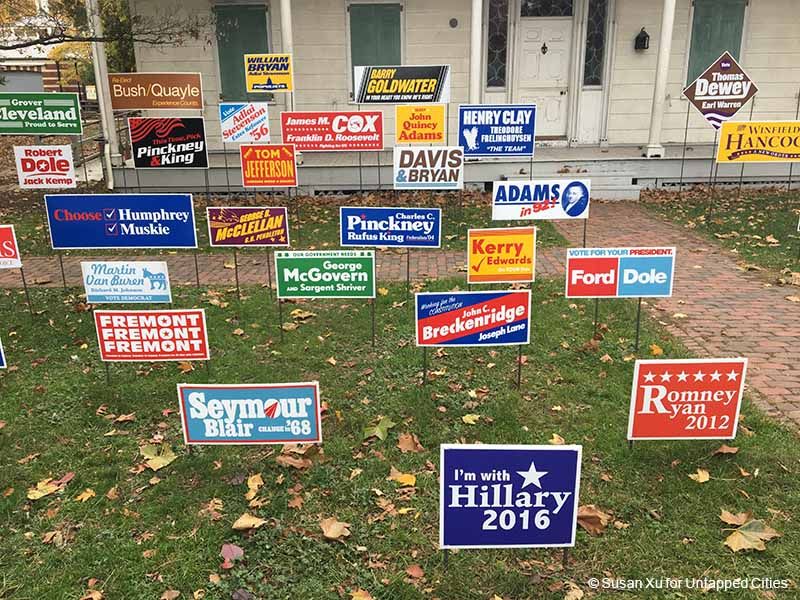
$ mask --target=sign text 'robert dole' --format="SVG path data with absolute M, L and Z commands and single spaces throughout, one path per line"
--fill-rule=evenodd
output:
M 407 147 L 395 146 L 393 155 L 394 161 L 393 177 L 394 181 L 394 189 L 463 189 L 463 149 L 459 147 Z
M 358 104 L 383 103 L 408 103 L 449 102 L 450 92 L 450 67 L 446 65 L 430 66 L 354 66 L 354 102 Z
M 672 295 L 673 276 L 675 263 L 675 247 L 660 247 L 658 248 L 583 248 L 567 250 L 566 285 L 566 297 L 581 298 L 624 297 L 668 297 Z
M 127 311 L 105 310 L 96 310 L 94 314 L 102 361 L 176 361 L 209 360 L 209 350 L 204 309 L 188 309 L 182 310 Z
M 364 111 L 360 112 L 281 112 L 282 139 L 286 143 L 294 144 L 298 151 L 362 151 L 383 150 L 384 143 L 383 132 L 383 113 L 379 111 Z
M 529 282 L 535 280 L 535 258 L 536 230 L 533 226 L 521 228 L 468 229 L 468 262 L 467 279 L 468 283 L 496 283 Z
M 275 269 L 277 281 L 277 294 L 279 298 L 374 298 L 376 290 L 375 283 L 375 257 L 373 249 L 361 251 L 275 251 Z
M 587 219 L 589 214 L 590 194 L 590 180 L 557 179 L 557 180 L 509 181 L 495 181 L 493 185 L 492 220 L 538 220 L 561 219 Z
M 470 157 L 505 156 L 530 156 L 534 154 L 536 105 L 460 105 L 459 110 L 459 143 L 464 149 L 465 156 Z
M 15 146 L 14 149 L 19 185 L 23 189 L 52 189 L 75 188 L 77 184 L 74 168 L 72 149 L 70 145 L 52 146 Z
M 735 438 L 744 385 L 747 363 L 747 358 L 637 360 L 634 371 L 629 418 L 628 440 L 661 439 L 730 439 Z
M 77 93 L 38 93 L 4 92 L 0 94 L 0 134 L 19 135 L 81 135 L 82 129 L 79 100 Z
M 768 122 L 747 121 L 749 122 L 726 122 L 721 129 L 717 151 L 717 162 L 800 162 L 800 121 Z
M 293 79 L 292 58 L 291 54 L 244 54 L 244 63 L 247 93 L 270 92 L 291 92 L 293 88 Z
M 582 447 L 569 445 L 553 446 L 478 444 L 472 445 L 444 444 L 440 446 L 440 548 L 499 548 L 574 547 L 576 532 Z
M 126 248 L 197 248 L 192 197 L 188 194 L 66 194 L 62 195 L 45 195 L 45 201 L 52 246 L 55 249 Z
M 202 85 L 200 73 L 157 72 L 147 72 L 143 73 L 110 73 L 108 77 L 111 103 L 114 110 L 166 110 L 203 109 Z
M 240 152 L 242 180 L 244 187 L 297 187 L 297 171 L 294 144 L 263 144 L 261 145 L 240 145 Z
M 717 129 L 726 121 L 732 117 L 757 93 L 758 89 L 754 83 L 743 70 L 730 53 L 726 51 L 695 80 L 683 92 L 691 104 L 700 112 L 710 125 Z
M 129 262 L 87 261 L 81 263 L 83 282 L 88 303 L 172 303 L 172 298 L 167 263 L 162 261 L 135 261 Z
M 208 168 L 207 148 L 203 117 L 162 118 L 128 118 L 132 151 L 135 168 Z
M 515 291 L 461 292 L 439 293 L 419 293 L 415 295 L 416 309 L 416 341 L 418 346 L 468 346 L 517 345 L 529 343 L 530 329 L 530 290 Z
M 269 143 L 271 139 L 269 121 L 269 103 L 264 102 L 254 103 L 240 103 L 228 102 L 219 104 L 219 110 L 221 129 L 222 143 Z
M 178 384 L 178 395 L 185 442 L 189 444 L 253 444 L 318 443 L 322 441 L 321 430 L 321 410 L 318 381 L 301 383 L 200 385 Z
M 227 247 L 270 246 L 290 246 L 287 211 L 286 207 L 207 207 L 207 214 L 210 246 Z
M 364 207 L 340 207 L 340 246 L 392 246 L 438 248 L 441 244 L 441 209 L 426 208 Z
M 0 225 L 0 269 L 17 268 L 21 268 L 22 264 L 18 246 L 13 225 Z

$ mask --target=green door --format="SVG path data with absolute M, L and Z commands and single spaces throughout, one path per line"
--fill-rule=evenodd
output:
M 267 14 L 264 6 L 242 5 L 223 6 L 215 6 L 216 26 L 222 100 L 227 101 L 259 100 L 264 101 L 271 97 L 269 94 L 247 94 L 246 90 L 243 54 L 264 53 L 269 52 L 268 37 Z
M 738 61 L 740 54 L 744 21 L 744 16 L 747 0 L 695 0 L 693 18 L 689 66 L 687 76 L 687 83 L 691 83 L 726 50 Z
M 397 4 L 351 4 L 349 8 L 351 51 L 352 66 L 378 66 L 397 65 L 401 64 L 401 6 Z

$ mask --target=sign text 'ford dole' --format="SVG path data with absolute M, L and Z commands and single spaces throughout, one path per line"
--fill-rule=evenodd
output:
M 390 246 L 436 248 L 441 246 L 441 209 L 435 208 L 367 207 L 340 207 L 340 246 Z
M 628 440 L 661 439 L 730 439 L 735 438 L 744 385 L 747 363 L 747 358 L 637 360 L 634 371 L 629 418 Z
M 407 147 L 395 146 L 393 156 L 393 171 L 394 189 L 463 189 L 463 165 L 464 157 L 462 148 L 456 146 L 426 147 Z
M 754 121 L 742 122 L 737 122 L 724 123 L 720 133 L 717 154 L 717 162 L 736 162 L 740 163 L 749 162 L 800 162 L 800 121 L 766 122 L 758 122 Z
M 178 384 L 178 395 L 185 442 L 189 444 L 257 444 L 318 443 L 322 442 L 321 429 L 321 410 L 318 381 L 299 383 L 261 384 Z
M 281 112 L 282 141 L 294 145 L 298 151 L 364 151 L 383 150 L 384 145 L 383 132 L 383 113 L 379 111 L 365 111 L 361 112 Z
M 111 104 L 114 110 L 166 110 L 203 109 L 202 85 L 200 73 L 157 72 L 146 72 L 142 73 L 114 73 L 108 74 Z
M 127 261 L 123 262 L 93 261 L 83 261 L 81 265 L 84 286 L 88 303 L 172 303 L 170 280 L 166 261 Z
M 726 51 L 695 80 L 683 92 L 691 104 L 700 112 L 710 125 L 717 129 L 726 121 L 732 117 L 757 93 L 758 89 L 755 84 L 743 70 L 731 54 Z
M 293 71 L 291 54 L 244 54 L 244 63 L 247 93 L 272 92 L 291 92 L 293 88 Z
M 445 104 L 425 104 L 421 105 L 395 105 L 395 136 L 397 145 L 409 145 L 416 144 L 435 145 L 445 143 L 446 137 Z
M 468 229 L 468 264 L 467 279 L 468 283 L 491 283 L 530 282 L 535 280 L 535 259 L 536 229 L 532 227 L 520 228 Z
M 297 187 L 297 176 L 295 152 L 294 144 L 278 144 L 268 145 L 240 145 L 240 153 L 243 187 Z
M 437 293 L 419 293 L 415 295 L 416 309 L 416 341 L 418 346 L 472 346 L 517 345 L 529 343 L 530 329 L 530 290 L 515 291 L 461 292 Z
M 269 143 L 271 139 L 269 121 L 269 104 L 265 102 L 247 103 L 228 102 L 219 104 L 219 109 L 221 128 L 222 143 Z
M 358 104 L 383 103 L 398 103 L 449 102 L 450 94 L 450 68 L 447 64 L 436 66 L 354 66 L 354 102 Z
M 72 149 L 70 145 L 55 145 L 53 146 L 15 146 L 14 149 L 19 185 L 23 189 L 54 189 L 75 188 L 77 184 L 74 168 Z
M 79 100 L 77 93 L 35 93 L 8 92 L 0 94 L 0 134 L 21 135 L 80 135 L 82 131 Z
M 290 246 L 287 210 L 285 207 L 207 207 L 207 218 L 209 230 L 209 242 L 212 247 Z
M 0 225 L 0 269 L 17 268 L 21 268 L 22 264 L 18 246 L 13 225 Z
M 588 219 L 590 199 L 590 180 L 555 179 L 557 180 L 508 181 L 495 181 L 493 185 L 492 220 L 539 220 L 562 219 Z
M 675 254 L 675 247 L 655 247 L 653 248 L 583 248 L 567 250 L 566 283 L 566 297 L 571 298 L 633 297 L 668 297 L 672 295 Z
M 574 547 L 576 532 L 582 447 L 575 445 L 548 446 L 481 444 L 441 444 L 440 449 L 440 548 L 499 548 Z
M 132 151 L 135 168 L 208 168 L 207 148 L 203 117 L 157 118 L 128 118 Z
M 275 251 L 275 268 L 277 283 L 277 293 L 279 298 L 375 298 L 375 258 L 373 250 L 357 251 Z
M 459 143 L 464 149 L 464 153 L 466 157 L 505 156 L 530 156 L 534 154 L 536 105 L 459 105 Z
M 108 310 L 96 310 L 94 314 L 102 361 L 176 361 L 209 360 L 209 352 L 205 315 L 204 309 L 188 309 L 182 310 L 125 311 Z
M 190 194 L 66 194 L 62 195 L 44 195 L 52 246 L 55 249 L 128 248 L 197 248 L 192 198 Z

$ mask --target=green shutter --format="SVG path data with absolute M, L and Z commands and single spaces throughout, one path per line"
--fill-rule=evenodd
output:
M 351 4 L 349 8 L 350 18 L 351 58 L 352 66 L 374 66 L 397 65 L 401 64 L 401 6 L 397 4 Z
M 694 6 L 690 55 L 687 77 L 687 83 L 691 83 L 726 50 L 738 61 L 740 52 L 744 20 L 744 16 L 747 0 L 694 0 Z
M 215 7 L 218 52 L 222 99 L 226 101 L 259 100 L 268 100 L 269 94 L 246 94 L 243 54 L 268 52 L 268 34 L 266 9 L 262 6 L 233 5 L 229 6 L 219 5 Z

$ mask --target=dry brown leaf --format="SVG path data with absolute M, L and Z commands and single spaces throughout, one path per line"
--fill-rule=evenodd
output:
M 250 500 L 256 497 L 260 489 L 264 484 L 263 478 L 259 472 L 258 474 L 252 475 L 248 477 L 247 482 L 248 491 L 245 495 L 245 499 Z
M 389 475 L 386 480 L 394 481 L 402 486 L 407 487 L 411 487 L 415 486 L 416 480 L 416 475 L 408 473 L 403 473 L 398 470 L 393 466 L 391 466 Z
M 374 600 L 373 596 L 367 591 L 360 588 L 356 590 L 351 592 L 350 591 L 351 600 Z
M 92 498 L 96 496 L 96 493 L 90 488 L 86 488 L 85 490 L 76 496 L 74 500 L 80 502 L 85 502 Z
M 659 356 L 664 354 L 663 350 L 661 347 L 654 343 L 649 346 L 650 352 L 652 356 Z
M 721 509 L 721 513 L 719 517 L 725 524 L 740 526 L 752 519 L 752 513 L 748 512 L 744 513 L 740 513 L 734 514 L 724 509 Z
M 612 516 L 592 504 L 579 506 L 577 520 L 578 524 L 590 534 L 595 536 L 603 533 L 608 525 L 612 520 Z
M 236 520 L 232 526 L 233 529 L 238 531 L 245 530 L 256 529 L 262 526 L 267 522 L 265 520 L 245 512 Z
M 474 425 L 477 424 L 480 418 L 480 415 L 476 414 L 467 414 L 463 416 L 462 416 L 461 420 L 465 423 L 470 425 Z
M 397 446 L 401 451 L 403 453 L 418 453 L 424 451 L 424 447 L 420 443 L 418 438 L 415 434 L 403 433 L 398 436 L 398 442 Z
M 710 481 L 710 474 L 707 470 L 698 468 L 696 472 L 688 475 L 689 478 L 701 484 Z
M 551 438 L 549 441 L 550 444 L 555 445 L 564 445 L 565 443 L 565 439 L 559 435 L 555 433 L 553 433 Z
M 349 528 L 351 524 L 338 521 L 335 517 L 330 517 L 322 520 L 319 524 L 325 537 L 333 540 L 337 540 L 343 537 L 347 537 L 351 534 Z
M 765 542 L 782 535 L 767 525 L 761 520 L 750 520 L 734 531 L 726 538 L 724 544 L 730 548 L 735 552 L 742 550 L 751 550 L 766 551 Z
M 298 510 L 302 508 L 304 501 L 302 495 L 294 495 L 287 503 L 288 507 L 294 509 Z
M 734 454 L 738 453 L 738 447 L 733 447 L 723 444 L 713 453 L 714 455 L 721 454 Z
M 424 571 L 419 564 L 411 564 L 406 570 L 406 572 L 410 577 L 418 579 L 424 577 Z

